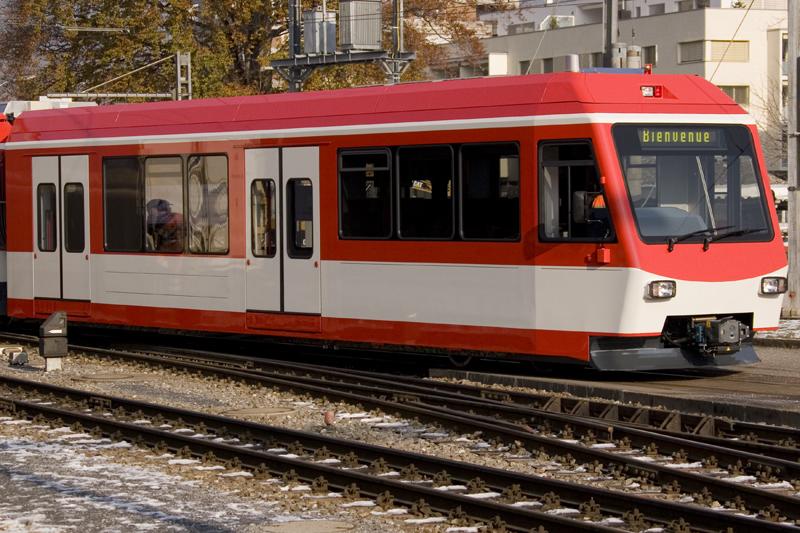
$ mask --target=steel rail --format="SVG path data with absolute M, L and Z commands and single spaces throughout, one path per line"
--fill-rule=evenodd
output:
M 735 531 L 758 529 L 764 531 L 787 531 L 787 524 L 774 523 L 736 514 L 717 511 L 697 505 L 689 505 L 660 500 L 604 489 L 439 458 L 294 430 L 260 424 L 170 407 L 12 378 L 0 378 L 0 383 L 12 389 L 42 396 L 49 401 L 54 397 L 65 399 L 78 405 L 84 416 L 91 417 L 91 422 L 112 422 L 105 416 L 91 415 L 85 412 L 86 406 L 95 406 L 120 418 L 126 415 L 133 418 L 158 417 L 205 432 L 211 431 L 219 435 L 247 436 L 247 442 L 289 448 L 299 441 L 304 451 L 325 449 L 332 454 L 342 457 L 355 453 L 361 465 L 383 461 L 389 469 L 406 470 L 412 467 L 420 473 L 431 478 L 444 471 L 455 480 L 465 482 L 478 476 L 488 487 L 499 492 L 517 485 L 522 496 L 540 499 L 550 493 L 558 494 L 562 500 L 578 507 L 593 500 L 605 514 L 623 515 L 634 508 L 647 520 L 669 525 L 681 516 L 697 531 L 717 531 L 721 528 L 731 528 Z M 51 413 L 58 411 L 63 422 L 70 420 L 60 408 L 24 400 L 5 398 L 0 403 L 0 407 L 27 416 L 41 413 L 41 407 L 49 408 Z M 180 450 L 186 439 L 180 439 L 179 443 L 173 443 L 172 450 Z M 165 436 L 174 437 L 175 433 L 167 432 Z M 143 428 L 138 424 L 132 424 L 136 428 Z
M 477 386 L 452 383 L 349 369 L 337 369 L 306 363 L 281 361 L 198 350 L 181 350 L 195 355 L 147 352 L 202 363 L 218 363 L 240 368 L 279 371 L 283 370 L 295 374 L 302 368 L 308 375 L 327 378 L 336 377 L 345 380 L 358 376 L 362 383 L 367 380 L 377 386 L 426 393 L 450 394 L 460 398 L 466 397 L 519 405 L 524 407 L 616 423 L 677 437 L 691 438 L 692 440 L 797 462 L 800 458 L 800 429 L 746 422 L 715 416 L 696 414 L 645 406 L 632 406 L 606 400 L 568 397 L 559 395 L 500 390 Z
M 630 475 L 640 478 L 646 483 L 654 482 L 670 490 L 680 490 L 690 493 L 709 493 L 718 499 L 733 501 L 739 499 L 749 508 L 761 511 L 776 504 L 782 514 L 794 520 L 800 520 L 800 498 L 772 493 L 766 490 L 666 466 L 565 441 L 561 439 L 537 435 L 522 429 L 513 429 L 496 420 L 484 421 L 462 413 L 453 414 L 441 412 L 428 406 L 397 402 L 336 390 L 330 387 L 336 382 L 320 380 L 321 386 L 304 383 L 295 376 L 276 377 L 245 371 L 167 359 L 140 353 L 74 346 L 76 350 L 86 349 L 97 355 L 126 359 L 152 365 L 181 369 L 206 375 L 221 375 L 234 379 L 297 393 L 307 393 L 319 397 L 382 410 L 387 413 L 421 420 L 434 424 L 444 424 L 468 433 L 480 433 L 485 438 L 495 438 L 509 443 L 517 441 L 530 450 L 542 449 L 567 460 L 571 459 L 588 463 L 596 462 L 604 466 L 618 465 Z
M 714 461 L 722 462 L 727 467 L 754 472 L 758 475 L 782 477 L 789 480 L 800 480 L 800 463 L 794 462 L 795 457 L 790 454 L 788 460 L 735 449 L 718 444 L 698 442 L 683 435 L 670 435 L 646 430 L 605 420 L 597 421 L 574 415 L 566 415 L 544 410 L 512 405 L 489 399 L 478 401 L 453 395 L 437 395 L 418 387 L 402 389 L 414 394 L 388 394 L 397 388 L 387 379 L 371 380 L 372 386 L 352 382 L 347 373 L 332 370 L 328 373 L 341 381 L 301 376 L 303 367 L 292 366 L 290 375 L 293 381 L 315 386 L 334 388 L 348 393 L 368 396 L 406 404 L 435 408 L 438 413 L 474 417 L 477 413 L 483 416 L 482 421 L 487 422 L 502 416 L 502 420 L 493 422 L 510 430 L 521 430 L 520 425 L 535 424 L 562 431 L 562 438 L 575 438 L 572 434 L 564 437 L 563 432 L 582 429 L 585 436 L 591 432 L 592 437 L 609 441 L 626 439 L 630 446 L 650 449 L 652 453 L 681 454 L 691 461 L 707 460 L 713 455 Z M 249 372 L 269 378 L 283 375 L 252 368 Z M 315 369 L 316 376 L 324 376 L 325 369 Z M 282 369 L 286 365 L 278 364 Z

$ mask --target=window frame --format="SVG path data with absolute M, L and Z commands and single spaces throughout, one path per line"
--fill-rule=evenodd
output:
M 605 186 L 602 182 L 601 175 L 596 152 L 591 138 L 566 138 L 564 139 L 551 139 L 539 140 L 537 147 L 537 200 L 536 204 L 537 214 L 538 237 L 540 242 L 549 243 L 605 244 L 618 243 L 618 238 L 614 223 L 614 216 L 606 192 Z M 546 166 L 593 166 L 596 172 L 599 188 L 609 214 L 609 224 L 611 233 L 609 237 L 605 239 L 600 238 L 550 237 L 546 236 L 543 220 L 543 198 L 542 189 L 545 161 L 542 156 L 544 147 L 551 145 L 564 145 L 567 144 L 577 145 L 582 144 L 588 145 L 592 160 L 577 160 L 565 161 L 561 164 L 551 164 Z M 577 163 L 592 163 L 588 164 L 573 165 Z
M 278 219 L 277 202 L 278 202 L 277 185 L 275 178 L 254 178 L 250 183 L 250 225 L 251 243 L 250 250 L 253 257 L 261 259 L 268 258 L 275 258 L 278 253 L 278 243 L 274 242 L 274 247 L 272 253 L 262 254 L 256 253 L 255 248 L 255 221 L 253 205 L 254 196 L 253 189 L 257 182 L 263 182 L 271 184 L 272 197 L 269 202 L 270 212 L 275 212 L 275 217 L 276 227 L 274 229 L 276 240 L 280 232 L 280 224 Z M 267 187 L 268 192 L 271 189 Z
M 231 175 L 230 168 L 230 159 L 227 153 L 223 152 L 217 153 L 187 153 L 180 156 L 183 161 L 182 165 L 183 181 L 183 190 L 185 211 L 184 216 L 184 249 L 183 253 L 200 256 L 224 256 L 229 254 L 231 246 L 230 239 L 230 179 Z M 224 251 L 214 252 L 207 251 L 203 252 L 192 252 L 189 239 L 191 223 L 191 219 L 188 215 L 189 205 L 189 160 L 194 157 L 200 158 L 211 157 L 225 157 L 226 179 L 226 198 L 227 246 Z
M 54 183 L 46 182 L 37 184 L 36 194 L 37 216 L 37 248 L 39 252 L 51 253 L 58 251 L 59 239 L 59 232 L 60 224 L 58 218 L 58 188 Z M 42 197 L 41 192 L 44 187 L 52 190 L 54 205 L 52 219 L 54 223 L 53 248 L 42 248 L 43 240 L 42 241 L 43 217 L 41 201 Z
M 67 208 L 68 203 L 66 199 L 67 194 L 66 189 L 70 186 L 76 186 L 80 187 L 81 217 L 82 222 L 80 226 L 81 230 L 80 237 L 81 246 L 80 250 L 76 249 L 70 249 L 69 231 L 67 227 L 63 228 L 64 243 L 64 253 L 83 253 L 86 248 L 86 241 L 85 237 L 86 229 L 86 214 L 85 189 L 83 183 L 79 182 L 68 182 L 63 184 L 63 199 L 62 203 L 63 217 L 65 221 L 71 218 Z
M 457 189 L 458 176 L 456 174 L 456 155 L 453 143 L 443 143 L 439 144 L 405 145 L 395 147 L 395 163 L 396 175 L 394 176 L 395 198 L 395 207 L 397 211 L 396 226 L 395 235 L 398 240 L 407 241 L 440 241 L 444 242 L 457 240 L 458 204 L 457 200 L 459 192 Z M 452 203 L 451 218 L 452 230 L 450 236 L 446 237 L 404 237 L 402 234 L 402 212 L 400 204 L 401 200 L 401 196 L 400 192 L 401 184 L 400 171 L 401 173 L 400 154 L 403 149 L 441 148 L 445 147 L 450 151 L 451 161 L 451 177 L 453 190 L 451 191 L 452 197 Z
M 457 240 L 468 242 L 520 242 L 522 235 L 522 205 L 521 201 L 522 197 L 522 167 L 521 163 L 522 155 L 520 144 L 518 141 L 494 141 L 490 142 L 481 142 L 463 143 L 458 145 L 457 174 L 458 191 L 457 195 L 458 201 L 456 205 L 457 229 Z M 463 182 L 464 178 L 463 169 L 463 162 L 462 155 L 464 147 L 483 146 L 497 146 L 499 145 L 511 145 L 515 146 L 517 150 L 518 166 L 518 189 L 517 204 L 518 214 L 517 233 L 516 237 L 510 238 L 477 238 L 464 236 L 464 204 L 463 204 L 465 188 Z
M 287 233 L 286 238 L 286 251 L 288 258 L 307 260 L 313 258 L 315 252 L 316 246 L 317 233 L 315 229 L 314 204 L 314 182 L 311 178 L 305 177 L 294 177 L 286 179 L 285 196 L 286 212 L 285 216 Z M 296 216 L 295 207 L 295 194 L 293 182 L 307 181 L 310 185 L 311 191 L 311 221 L 312 237 L 311 246 L 306 248 L 300 248 L 296 246 L 297 229 L 296 225 L 298 220 Z
M 160 254 L 175 255 L 187 253 L 188 249 L 187 243 L 188 237 L 187 229 L 188 225 L 185 209 L 187 205 L 187 188 L 186 184 L 187 176 L 186 160 L 187 160 L 186 154 L 160 154 L 151 156 L 141 156 L 141 171 L 140 173 L 142 200 L 141 208 L 143 212 L 142 220 L 143 224 L 143 231 L 142 252 L 149 254 Z M 182 205 L 181 214 L 183 221 L 181 230 L 182 234 L 182 246 L 180 250 L 148 250 L 146 237 L 147 233 L 147 161 L 153 159 L 179 159 L 181 162 L 181 195 Z
M 102 190 L 103 212 L 103 248 L 104 252 L 117 253 L 151 253 L 145 251 L 145 233 L 146 218 L 144 215 L 144 206 L 143 202 L 144 196 L 143 159 L 140 155 L 133 156 L 115 156 L 102 158 L 102 175 L 103 181 Z M 116 160 L 125 160 L 135 160 L 137 164 L 136 195 L 137 193 L 137 210 L 139 213 L 141 234 L 140 235 L 140 246 L 136 249 L 113 249 L 108 247 L 108 219 L 107 190 L 107 181 L 106 162 Z
M 375 148 L 362 148 L 350 149 L 344 148 L 339 150 L 337 156 L 338 200 L 338 234 L 340 240 L 376 241 L 391 240 L 396 237 L 399 226 L 395 219 L 395 215 L 400 213 L 395 205 L 396 188 L 395 181 L 395 168 L 393 159 L 393 150 L 389 147 L 377 147 Z M 369 237 L 347 236 L 343 235 L 343 207 L 342 160 L 344 155 L 357 155 L 374 154 L 377 153 L 385 153 L 387 157 L 387 167 L 385 170 L 389 172 L 388 187 L 389 193 L 390 225 L 388 236 L 383 237 Z M 359 171 L 367 169 L 351 169 L 344 170 L 346 172 Z

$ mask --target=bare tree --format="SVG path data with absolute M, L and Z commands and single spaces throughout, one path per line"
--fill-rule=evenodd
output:
M 781 87 L 780 83 L 772 81 L 766 84 L 767 90 L 762 94 L 754 93 L 754 101 L 761 111 L 761 115 L 758 121 L 758 128 L 765 159 L 770 173 L 781 178 L 785 178 L 785 171 L 787 163 L 787 138 L 788 124 L 785 111 L 786 103 L 784 99 L 785 92 L 776 88 Z

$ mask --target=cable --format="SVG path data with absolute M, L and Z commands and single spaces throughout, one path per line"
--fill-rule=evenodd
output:
M 541 46 L 549 29 L 549 24 L 545 29 L 540 39 L 534 54 L 528 65 L 526 70 L 525 75 L 529 74 L 532 67 L 533 66 Z M 557 0 L 555 5 L 552 12 L 556 12 L 559 6 L 560 0 Z
M 751 9 L 754 4 L 755 0 L 751 0 L 742 18 L 733 35 L 729 41 L 712 74 L 708 81 L 713 83 L 713 80 L 721 64 L 724 60 L 729 49 L 737 35 L 745 20 Z

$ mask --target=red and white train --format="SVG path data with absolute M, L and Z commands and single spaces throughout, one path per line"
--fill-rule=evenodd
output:
M 590 73 L 557 74 L 461 80 L 320 92 L 27 112 L 17 118 L 4 147 L 6 165 L 8 316 L 37 319 L 63 309 L 72 321 L 306 339 L 332 344 L 437 351 L 461 355 L 537 357 L 588 364 L 601 369 L 645 369 L 737 364 L 758 360 L 750 342 L 753 331 L 776 328 L 785 285 L 786 260 L 753 119 L 714 86 L 693 76 Z

